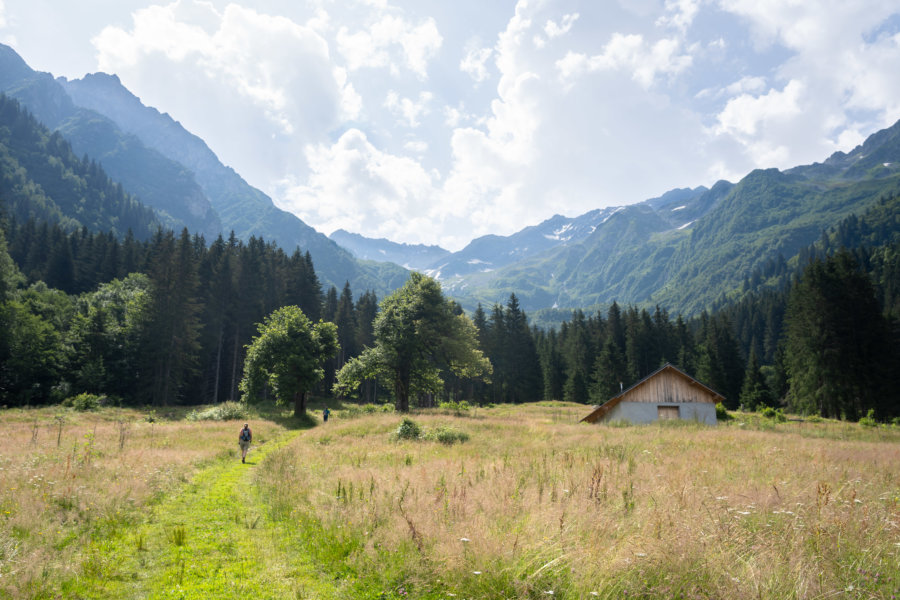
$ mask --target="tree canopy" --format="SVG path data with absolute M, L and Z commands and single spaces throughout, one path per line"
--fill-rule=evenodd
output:
M 792 410 L 832 417 L 857 418 L 874 407 L 882 418 L 897 410 L 887 405 L 889 395 L 885 395 L 885 366 L 891 364 L 889 328 L 881 313 L 871 281 L 848 252 L 842 251 L 830 258 L 813 261 L 790 293 L 786 337 L 786 360 L 790 381 L 788 404 Z
M 334 356 L 338 349 L 336 326 L 332 323 L 320 321 L 313 325 L 299 307 L 291 305 L 280 308 L 271 313 L 258 327 L 259 334 L 254 338 L 248 349 L 241 383 L 242 401 L 252 403 L 263 399 L 267 390 L 271 390 L 278 404 L 293 402 L 296 416 L 304 415 L 306 408 L 306 394 L 324 377 L 324 362 Z
M 471 320 L 459 311 L 456 305 L 444 297 L 437 281 L 414 271 L 404 285 L 383 300 L 374 324 L 374 346 L 367 348 L 357 357 L 347 362 L 338 374 L 335 389 L 340 393 L 354 393 L 363 380 L 372 377 L 383 377 L 390 381 L 394 393 L 397 411 L 409 411 L 409 398 L 411 394 L 438 393 L 444 384 L 442 374 L 447 372 L 463 377 L 472 378 L 491 374 L 491 364 L 478 348 L 476 329 Z

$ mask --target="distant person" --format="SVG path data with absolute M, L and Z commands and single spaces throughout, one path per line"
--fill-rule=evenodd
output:
M 325 407 L 323 411 L 323 421 L 327 423 L 330 413 L 330 411 L 328 407 Z
M 246 462 L 246 458 L 252 439 L 252 432 L 248 424 L 245 423 L 239 434 L 239 444 L 241 451 L 242 463 Z

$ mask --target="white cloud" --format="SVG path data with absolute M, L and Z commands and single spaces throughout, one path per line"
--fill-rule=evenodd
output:
M 702 90 L 696 94 L 696 98 L 712 98 L 714 99 L 729 98 L 746 94 L 760 94 L 767 89 L 767 83 L 765 77 L 755 76 L 746 76 L 722 88 L 707 88 Z
M 429 146 L 428 143 L 421 140 L 412 140 L 405 142 L 403 148 L 413 153 L 421 155 L 428 151 Z
M 882 0 L 849 3 L 829 0 L 819 3 L 788 3 L 771 0 L 721 0 L 721 7 L 745 20 L 753 32 L 757 48 L 762 52 L 775 45 L 788 49 L 791 56 L 775 68 L 776 75 L 784 84 L 782 91 L 773 90 L 761 96 L 759 89 L 749 89 L 726 104 L 718 116 L 716 130 L 720 134 L 731 135 L 740 143 L 754 164 L 766 163 L 783 168 L 815 160 L 863 138 L 863 132 L 891 125 L 900 115 L 900 81 L 896 76 L 896 67 L 900 62 L 900 37 L 897 33 L 870 37 L 870 33 L 891 17 L 900 15 L 896 3 Z
M 641 34 L 627 34 L 615 33 L 603 49 L 602 53 L 591 56 L 570 51 L 556 63 L 561 79 L 566 80 L 591 72 L 622 69 L 631 73 L 633 79 L 643 87 L 648 88 L 653 85 L 660 75 L 676 75 L 691 66 L 693 60 L 690 54 L 679 53 L 681 44 L 676 38 L 663 38 L 649 45 Z
M 699 11 L 700 5 L 700 0 L 666 0 L 665 5 L 666 14 L 657 21 L 658 24 L 664 26 L 670 26 L 683 32 L 688 29 Z
M 344 120 L 358 116 L 363 102 L 344 72 L 332 63 L 327 42 L 316 32 L 285 17 L 265 15 L 230 3 L 220 14 L 207 3 L 186 1 L 136 10 L 132 15 L 132 29 L 107 26 L 93 41 L 100 70 L 117 73 L 125 84 L 149 105 L 166 107 L 176 118 L 190 123 L 191 130 L 202 137 L 226 164 L 240 165 L 242 175 L 265 190 L 270 182 L 297 168 L 294 158 L 306 143 L 323 137 Z
M 459 66 L 462 71 L 468 74 L 477 82 L 481 82 L 487 79 L 489 76 L 486 64 L 493 53 L 493 49 L 489 48 L 471 48 L 462 59 Z
M 384 104 L 388 108 L 394 113 L 402 117 L 400 122 L 411 128 L 418 127 L 420 123 L 419 117 L 429 112 L 428 105 L 433 98 L 433 93 L 426 91 L 420 92 L 419 96 L 417 101 L 407 98 L 400 98 L 396 91 L 391 90 L 388 94 Z
M 803 89 L 803 83 L 792 79 L 782 91 L 770 90 L 767 94 L 755 97 L 748 94 L 743 94 L 728 101 L 724 110 L 718 115 L 718 125 L 716 133 L 720 134 L 725 133 L 740 136 L 752 136 L 757 134 L 762 127 L 775 126 L 801 113 L 801 96 Z
M 305 182 L 283 181 L 282 206 L 329 233 L 339 228 L 365 232 L 368 236 L 396 239 L 411 239 L 410 222 L 424 223 L 429 221 L 428 208 L 435 193 L 431 175 L 412 159 L 392 155 L 378 150 L 359 129 L 351 129 L 344 133 L 333 145 L 319 144 L 306 147 L 306 157 L 310 167 L 310 176 Z M 421 229 L 418 241 L 433 240 L 439 230 L 433 222 Z
M 544 33 L 551 39 L 564 35 L 569 32 L 574 24 L 578 19 L 580 15 L 577 13 L 571 13 L 563 16 L 563 17 L 559 23 L 552 20 L 547 21 L 544 28 Z
M 351 71 L 367 67 L 378 68 L 389 67 L 393 73 L 399 73 L 400 67 L 391 52 L 396 46 L 402 50 L 403 62 L 406 67 L 421 78 L 426 78 L 428 63 L 441 47 L 443 39 L 438 30 L 435 20 L 430 17 L 416 25 L 400 17 L 392 15 L 384 15 L 381 19 L 373 24 L 367 29 L 351 33 L 347 27 L 341 27 L 338 32 L 336 41 L 340 52 L 346 60 Z

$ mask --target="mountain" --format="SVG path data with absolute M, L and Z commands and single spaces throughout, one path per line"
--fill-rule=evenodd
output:
M 108 116 L 123 131 L 135 136 L 150 148 L 194 172 L 198 183 L 219 215 L 224 229 L 234 231 L 239 238 L 260 237 L 276 243 L 290 253 L 297 248 L 310 252 L 318 275 L 324 284 L 340 287 L 348 280 L 354 290 L 372 290 L 381 296 L 401 285 L 408 275 L 407 271 L 393 264 L 357 261 L 351 254 L 292 214 L 276 207 L 270 197 L 250 185 L 232 169 L 222 164 L 203 140 L 189 132 L 169 115 L 143 105 L 140 100 L 124 87 L 116 76 L 96 73 L 75 81 L 63 81 L 62 85 L 75 103 Z
M 79 158 L 59 133 L 52 132 L 23 110 L 15 99 L 0 95 L 0 211 L 22 223 L 30 219 L 57 224 L 70 231 L 84 227 L 92 230 L 110 232 L 118 238 L 124 238 L 129 230 L 139 239 L 148 238 L 160 225 L 154 212 L 126 193 L 120 185 L 112 181 L 97 163 Z
M 411 270 L 424 270 L 432 263 L 451 253 L 435 245 L 410 244 L 393 242 L 383 238 L 375 239 L 365 237 L 359 234 L 349 232 L 339 228 L 328 237 L 340 246 L 350 251 L 355 257 L 366 260 L 390 262 Z
M 176 230 L 186 226 L 193 232 L 215 237 L 222 228 L 221 222 L 191 172 L 183 166 L 144 145 L 137 137 L 123 133 L 112 120 L 95 111 L 86 109 L 75 104 L 58 81 L 49 74 L 32 71 L 11 48 L 0 44 L 0 91 L 16 99 L 46 127 L 60 132 L 70 143 L 74 152 L 100 162 L 108 175 L 120 183 L 146 205 L 156 210 L 163 225 Z
M 75 150 L 101 162 L 109 174 L 159 213 L 164 225 L 175 228 L 185 227 L 210 238 L 233 230 L 239 238 L 261 237 L 291 253 L 297 248 L 310 253 L 322 284 L 340 287 L 348 280 L 355 290 L 372 290 L 381 296 L 401 285 L 409 273 L 397 265 L 356 260 L 352 255 L 293 215 L 277 208 L 267 195 L 246 183 L 234 170 L 222 164 L 205 143 L 168 115 L 146 106 L 122 85 L 117 76 L 98 73 L 72 81 L 33 71 L 10 47 L 0 45 L 0 90 L 16 98 L 45 125 L 63 134 Z
M 612 303 L 659 304 L 672 312 L 695 314 L 723 298 L 738 294 L 743 282 L 753 271 L 772 261 L 789 260 L 846 217 L 862 213 L 880 199 L 900 193 L 900 122 L 874 134 L 850 153 L 836 153 L 823 162 L 784 170 L 770 169 L 753 171 L 736 184 L 720 181 L 710 189 L 676 190 L 639 204 L 609 210 L 598 222 L 595 210 L 577 218 L 593 221 L 589 235 L 575 235 L 558 245 L 529 254 L 494 269 L 437 271 L 446 291 L 470 310 L 479 302 L 485 305 L 504 302 L 514 292 L 525 310 L 584 308 Z M 569 222 L 556 216 L 543 224 L 561 230 Z M 491 251 L 503 255 L 496 238 L 473 241 L 493 244 Z M 524 237 L 529 228 L 505 239 Z M 449 264 L 458 258 L 453 254 L 441 264 Z

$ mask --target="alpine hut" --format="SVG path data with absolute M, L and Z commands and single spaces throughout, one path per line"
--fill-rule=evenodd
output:
M 711 425 L 717 424 L 715 404 L 724 400 L 723 396 L 688 375 L 671 364 L 667 364 L 598 407 L 581 420 L 592 424 L 601 421 L 626 421 L 638 424 L 642 424 L 671 419 L 694 420 Z

